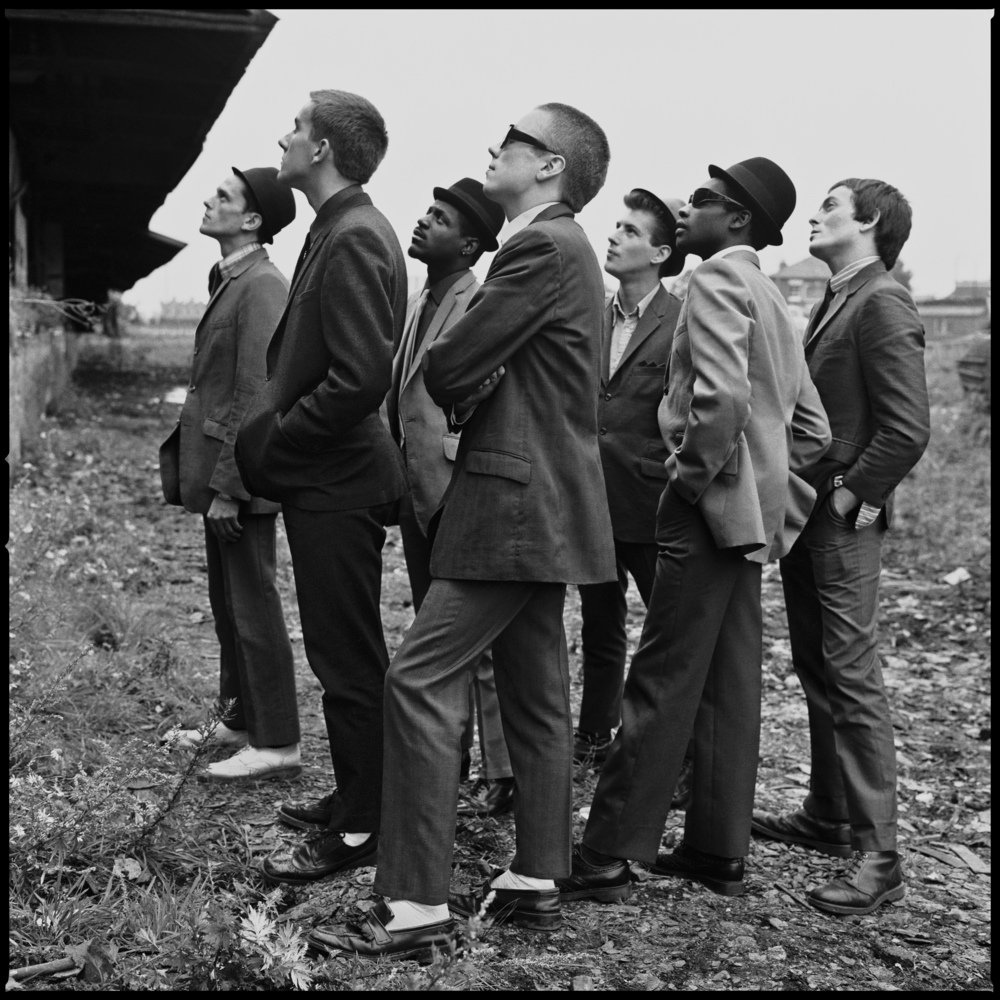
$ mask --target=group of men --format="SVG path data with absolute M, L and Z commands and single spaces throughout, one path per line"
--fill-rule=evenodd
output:
M 298 885 L 375 863 L 377 902 L 357 925 L 315 928 L 309 939 L 320 951 L 407 955 L 453 939 L 458 916 L 482 913 L 542 931 L 559 927 L 563 903 L 622 900 L 632 892 L 631 862 L 644 862 L 652 876 L 690 878 L 726 896 L 741 893 L 751 833 L 855 859 L 808 898 L 830 913 L 867 913 L 904 894 L 896 837 L 895 759 L 890 715 L 876 650 L 877 584 L 893 489 L 922 454 L 929 433 L 921 324 L 909 295 L 889 274 L 910 229 L 910 206 L 890 184 L 852 178 L 833 184 L 811 221 L 811 252 L 831 267 L 831 286 L 802 338 L 756 253 L 780 242 L 797 194 L 785 171 L 763 156 L 716 167 L 685 202 L 638 187 L 628 193 L 603 266 L 620 284 L 610 302 L 591 242 L 574 218 L 604 185 L 610 153 L 602 128 L 568 104 L 538 105 L 492 145 L 485 177 L 435 189 L 408 251 L 429 269 L 424 290 L 408 302 L 403 254 L 388 222 L 362 190 L 387 151 L 383 118 L 367 99 L 342 91 L 314 91 L 283 139 L 281 169 L 234 170 L 208 202 L 201 230 L 221 244 L 209 306 L 196 334 L 192 381 L 178 427 L 161 452 L 167 498 L 205 516 L 211 601 L 221 648 L 220 694 L 236 708 L 209 732 L 182 730 L 175 738 L 240 748 L 207 770 L 217 780 L 294 775 L 300 766 L 291 656 L 274 583 L 275 505 L 279 502 L 290 547 L 306 656 L 321 685 L 336 787 L 316 802 L 280 807 L 282 821 L 316 833 L 284 860 L 264 861 L 266 880 Z M 803 808 L 786 816 L 753 812 L 761 702 L 761 567 L 780 558 L 795 668 L 808 700 L 813 776 Z M 516 854 L 477 890 L 449 892 L 459 790 L 472 716 L 477 717 L 488 789 L 477 809 L 515 812 Z M 399 522 L 417 616 L 389 664 L 378 606 L 385 525 Z M 295 215 L 289 187 L 300 190 L 316 213 L 288 290 L 261 247 Z M 567 584 L 581 587 L 585 697 L 574 735 L 563 611 Z M 572 846 L 573 758 L 602 769 L 581 844 Z M 630 573 L 648 610 L 626 680 L 625 610 Z M 671 853 L 659 853 L 665 819 L 687 768 L 684 837 Z M 661 285 L 691 254 L 700 257 L 682 304 Z M 497 250 L 481 286 L 469 268 L 489 250 Z

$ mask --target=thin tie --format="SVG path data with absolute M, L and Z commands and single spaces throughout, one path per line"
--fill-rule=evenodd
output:
M 824 317 L 835 294 L 832 288 L 832 284 L 828 281 L 823 299 L 813 319 L 812 328 L 814 332 L 818 327 Z
M 220 264 L 217 261 L 210 269 L 208 280 L 208 288 L 210 297 L 214 294 L 222 280 Z
M 404 361 L 404 377 L 409 373 L 417 347 L 417 342 L 419 338 L 419 326 L 421 317 L 429 295 L 429 290 L 425 288 L 421 293 L 414 310 L 406 335 L 407 340 L 405 348 Z
M 311 233 L 307 233 L 302 248 L 293 273 L 293 280 L 298 274 L 307 259 L 311 244 Z

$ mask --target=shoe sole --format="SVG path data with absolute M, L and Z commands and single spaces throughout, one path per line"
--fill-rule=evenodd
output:
M 526 930 L 541 932 L 553 932 L 560 929 L 562 922 L 561 913 L 536 915 L 515 910 L 509 910 L 507 906 L 502 909 L 487 913 L 485 919 L 498 926 L 503 925 L 514 925 Z M 451 911 L 464 919 L 469 919 L 477 915 L 456 907 L 449 907 Z
M 831 856 L 841 858 L 851 858 L 853 851 L 849 844 L 842 845 L 785 835 L 767 828 L 752 821 L 751 828 L 753 834 L 762 838 L 797 846 L 801 846 Z
M 602 903 L 612 903 L 627 900 L 632 895 L 633 887 L 631 883 L 623 885 L 594 889 L 585 889 L 564 891 L 560 891 L 560 902 L 569 902 L 587 899 Z
M 701 884 L 716 894 L 729 897 L 745 894 L 745 885 L 743 881 L 730 881 L 712 878 L 708 876 L 699 876 L 691 873 L 655 871 L 651 867 L 648 871 L 649 876 L 657 879 L 678 878 Z
M 905 886 L 899 886 L 881 895 L 870 905 L 866 907 L 853 907 L 822 901 L 807 895 L 808 902 L 815 907 L 826 912 L 842 915 L 865 915 L 874 912 L 877 908 L 886 903 L 899 901 L 905 896 Z
M 302 771 L 302 766 L 298 765 L 273 769 L 265 772 L 261 772 L 244 775 L 221 775 L 206 771 L 199 775 L 200 780 L 217 783 L 249 782 L 263 780 L 292 779 L 299 776 Z

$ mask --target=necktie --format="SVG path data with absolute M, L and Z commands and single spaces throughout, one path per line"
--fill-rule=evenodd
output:
M 812 326 L 812 330 L 815 332 L 825 315 L 828 309 L 834 295 L 831 283 L 828 281 L 824 297 L 813 319 Z
M 404 359 L 404 377 L 408 374 L 411 367 L 418 343 L 420 322 L 429 294 L 429 290 L 425 288 L 422 292 L 415 307 L 410 323 L 406 332 L 406 341 Z
M 311 233 L 307 233 L 304 241 L 303 246 L 296 264 L 293 275 L 293 281 L 298 274 L 308 256 L 311 245 Z
M 209 273 L 208 282 L 209 296 L 213 295 L 222 279 L 219 263 L 212 264 L 212 266 Z

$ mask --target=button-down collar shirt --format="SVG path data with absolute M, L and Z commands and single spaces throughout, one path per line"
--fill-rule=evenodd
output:
M 640 319 L 656 294 L 661 287 L 658 283 L 636 306 L 630 313 L 625 314 L 620 303 L 620 290 L 616 292 L 612 302 L 612 312 L 613 320 L 609 362 L 609 375 L 613 374 L 617 368 Z
M 255 252 L 264 250 L 262 246 L 259 242 L 253 242 L 242 247 L 223 258 L 219 263 L 219 270 L 223 279 L 229 277 L 236 264 L 243 259 Z

